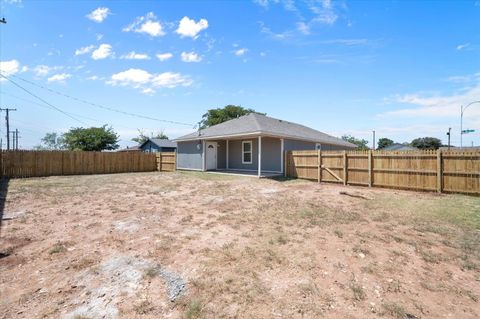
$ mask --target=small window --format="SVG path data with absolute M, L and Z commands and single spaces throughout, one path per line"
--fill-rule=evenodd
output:
M 252 141 L 243 141 L 242 144 L 242 164 L 252 164 Z
M 321 150 L 322 149 L 322 145 L 320 143 L 316 143 L 315 148 L 317 150 Z

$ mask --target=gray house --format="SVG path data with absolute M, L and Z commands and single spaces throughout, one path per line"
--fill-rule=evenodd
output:
M 276 119 L 255 113 L 246 115 L 175 139 L 177 143 L 177 170 L 188 170 L 211 171 L 209 170 L 240 172 L 261 176 L 282 174 L 284 169 L 284 151 L 293 150 L 347 150 L 357 147 L 350 143 L 302 125 Z
M 175 152 L 175 151 L 177 147 L 177 143 L 169 140 L 167 139 L 162 139 L 150 138 L 143 143 L 138 147 L 144 152 Z

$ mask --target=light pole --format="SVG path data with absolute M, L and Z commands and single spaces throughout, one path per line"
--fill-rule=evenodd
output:
M 465 106 L 461 106 L 461 117 L 460 134 L 460 146 L 463 147 L 463 115 L 465 110 L 471 105 L 476 103 L 480 103 L 480 99 L 479 101 L 474 101 L 468 104 L 464 107 Z

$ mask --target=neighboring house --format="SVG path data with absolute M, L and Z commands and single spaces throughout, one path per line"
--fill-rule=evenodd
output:
M 136 146 L 128 147 L 128 145 L 125 149 L 121 149 L 116 152 L 139 152 L 143 151 L 138 147 L 140 146 Z
M 175 152 L 175 151 L 177 147 L 177 143 L 169 140 L 167 139 L 162 139 L 150 138 L 143 143 L 138 147 L 144 152 Z
M 387 151 L 411 151 L 418 150 L 418 148 L 398 143 L 395 143 L 393 144 L 378 150 Z
M 297 150 L 347 150 L 354 149 L 356 145 L 305 126 L 253 113 L 247 115 L 221 123 L 175 139 L 177 143 L 177 169 L 208 171 L 206 170 L 225 170 L 253 172 L 259 176 L 275 173 L 280 175 L 284 171 L 284 151 Z

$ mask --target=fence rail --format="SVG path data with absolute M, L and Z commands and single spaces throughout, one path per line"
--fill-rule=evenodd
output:
M 133 172 L 157 171 L 157 166 L 156 155 L 151 153 L 131 152 L 93 152 L 71 151 L 0 151 L 0 172 L 2 177 L 16 178 L 27 177 L 35 177 L 61 175 L 101 174 Z
M 480 151 L 442 151 L 416 151 L 398 152 L 376 151 L 351 151 L 347 152 L 331 151 L 287 151 L 285 155 L 285 168 L 286 176 L 348 185 L 355 185 L 416 190 L 473 194 L 480 195 Z

